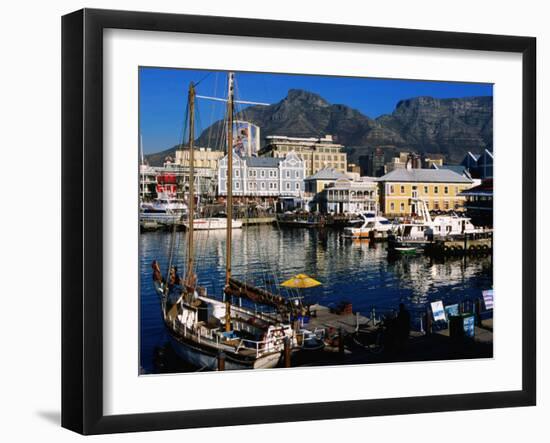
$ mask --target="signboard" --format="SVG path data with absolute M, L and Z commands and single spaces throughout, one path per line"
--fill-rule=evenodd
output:
M 454 304 L 453 305 L 449 305 L 445 306 L 445 312 L 448 319 L 451 316 L 458 316 L 459 314 L 459 306 L 458 304 Z
M 492 290 L 486 290 L 482 291 L 482 294 L 486 310 L 493 309 L 494 300 L 494 296 L 493 292 L 495 292 L 491 289 Z
M 443 302 L 441 301 L 435 301 L 430 304 L 433 315 L 434 322 L 435 321 L 446 321 L 446 317 Z
M 475 317 L 472 315 L 468 316 L 463 317 L 464 330 L 464 336 L 467 337 L 474 337 L 475 335 Z
M 240 156 L 257 156 L 258 151 L 260 148 L 260 128 L 257 126 L 249 122 L 237 120 L 233 122 L 233 139 L 234 151 Z

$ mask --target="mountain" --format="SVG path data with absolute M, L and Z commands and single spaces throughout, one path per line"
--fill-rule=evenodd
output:
M 460 162 L 468 151 L 479 153 L 485 148 L 492 149 L 493 141 L 493 104 L 492 97 L 483 96 L 455 99 L 437 99 L 430 97 L 417 97 L 412 99 L 400 101 L 392 114 L 382 116 L 376 119 L 382 126 L 400 134 L 407 144 L 420 152 L 440 153 L 445 154 L 448 162 Z
M 357 161 L 358 157 L 378 147 L 385 148 L 388 158 L 396 151 L 401 149 L 414 150 L 421 153 L 444 153 L 449 163 L 460 162 L 468 150 L 478 154 L 485 148 L 492 148 L 492 97 L 478 97 L 447 99 L 438 99 L 430 97 L 418 97 L 400 101 L 392 113 L 372 119 L 358 111 L 343 104 L 331 104 L 317 94 L 302 90 L 290 89 L 286 98 L 277 103 L 267 106 L 251 106 L 236 115 L 236 119 L 249 121 L 261 127 L 262 138 L 268 135 L 282 135 L 298 137 L 320 137 L 331 133 L 336 141 L 344 145 L 351 161 Z M 218 121 L 203 131 L 196 142 L 197 146 L 223 146 L 219 137 L 223 132 L 223 121 Z M 174 148 L 147 157 L 151 164 L 159 164 L 160 157 L 173 154 Z

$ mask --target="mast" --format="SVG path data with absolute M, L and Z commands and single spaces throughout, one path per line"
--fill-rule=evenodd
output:
M 229 281 L 231 277 L 231 261 L 232 251 L 231 247 L 232 239 L 232 224 L 233 202 L 232 196 L 233 184 L 233 125 L 234 93 L 234 73 L 228 72 L 228 90 L 227 111 L 228 115 L 227 130 L 227 154 L 228 158 L 227 167 L 227 199 L 226 206 L 227 220 L 226 243 L 226 288 L 229 287 Z M 230 301 L 226 299 L 225 308 L 225 329 L 228 333 L 231 329 L 230 312 L 231 312 Z
M 195 92 L 195 88 L 193 82 L 190 82 L 188 97 L 189 113 L 189 181 L 188 204 L 188 224 L 189 228 L 188 239 L 187 264 L 187 275 L 186 282 L 187 286 L 194 288 L 195 284 L 194 263 L 194 131 Z
M 234 73 L 230 72 L 228 75 L 228 89 L 227 112 L 228 116 L 227 129 L 227 201 L 226 205 L 227 219 L 226 244 L 226 285 L 228 285 L 231 274 L 231 258 L 232 252 L 231 248 L 232 236 L 232 226 L 233 200 L 232 196 L 233 184 L 233 123 L 234 97 Z
M 144 171 L 143 169 L 145 165 L 144 163 L 143 144 L 142 136 L 140 133 L 140 157 L 141 163 L 140 167 L 141 177 L 142 199 L 142 203 L 145 199 L 145 182 Z

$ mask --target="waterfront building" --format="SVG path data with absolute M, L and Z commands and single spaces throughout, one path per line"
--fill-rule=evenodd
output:
M 374 178 L 366 177 L 362 177 L 357 180 L 353 180 L 346 178 L 341 178 L 329 184 L 316 196 L 315 201 L 318 210 L 323 213 L 334 213 L 338 214 L 345 213 L 362 213 L 366 212 L 376 214 L 378 210 L 378 184 Z
M 304 161 L 307 175 L 312 175 L 324 168 L 330 167 L 344 174 L 347 170 L 347 155 L 342 151 L 343 145 L 335 143 L 331 135 L 327 135 L 322 138 L 305 138 L 281 136 L 268 136 L 265 138 L 266 144 L 259 152 L 260 156 L 265 157 L 284 158 L 290 152 L 295 152 L 300 159 Z
M 465 197 L 459 194 L 473 185 L 473 180 L 448 169 L 416 169 L 408 168 L 395 170 L 378 179 L 380 186 L 380 208 L 387 216 L 405 216 L 417 214 L 418 204 L 416 200 L 420 199 L 426 202 L 430 211 L 463 211 Z
M 433 153 L 425 153 L 422 157 L 422 167 L 428 169 L 434 166 L 440 167 L 444 165 L 444 160 L 445 158 L 443 154 Z
M 219 160 L 224 157 L 224 151 L 217 150 L 213 150 L 210 148 L 196 147 L 193 152 L 195 168 L 200 168 L 211 169 L 217 172 Z M 175 155 L 175 164 L 188 169 L 190 164 L 189 159 L 190 152 L 188 148 L 181 148 L 176 150 Z
M 465 166 L 461 165 L 438 165 L 434 163 L 431 165 L 431 169 L 447 169 L 452 171 L 458 174 L 468 178 L 472 178 L 468 170 Z
M 308 194 L 317 194 L 322 191 L 325 187 L 339 179 L 343 178 L 348 179 L 347 175 L 342 172 L 330 167 L 325 167 L 314 174 L 310 176 L 305 179 L 305 192 Z
M 296 153 L 291 151 L 284 158 L 272 157 L 254 157 L 233 155 L 233 196 L 264 197 L 299 197 L 304 193 L 305 162 L 300 159 Z M 227 195 L 227 155 L 219 161 L 218 177 L 218 195 Z
M 363 176 L 380 177 L 386 173 L 385 164 L 385 160 L 384 151 L 380 148 L 376 148 L 374 152 L 359 157 L 360 175 Z
M 141 164 L 139 174 L 140 172 L 139 181 L 139 190 L 142 201 L 149 201 L 154 199 L 157 195 L 156 191 L 157 179 L 158 174 L 155 168 L 145 164 Z
M 211 196 L 215 195 L 217 186 L 217 178 L 218 162 L 224 155 L 223 151 L 202 147 L 194 147 L 194 161 L 195 191 L 198 195 L 207 196 Z M 164 170 L 176 174 L 180 193 L 183 193 L 189 186 L 190 169 L 189 150 L 186 146 L 176 150 L 174 162 L 164 162 Z
M 385 168 L 386 174 L 394 170 L 401 169 L 411 168 L 416 169 L 422 168 L 422 161 L 421 157 L 417 154 L 413 152 L 402 151 L 404 152 L 399 152 L 399 154 L 391 159 L 391 161 L 385 164 Z
M 460 195 L 466 198 L 464 206 L 468 216 L 472 219 L 472 223 L 477 226 L 493 227 L 493 178 L 482 180 L 482 183 L 478 185 L 462 191 Z
M 471 171 L 477 167 L 477 162 L 480 156 L 469 151 L 468 152 L 465 157 L 461 163 L 462 167 L 463 166 L 470 171 Z
M 477 162 L 477 167 L 475 170 L 476 178 L 485 179 L 493 179 L 493 165 L 494 157 L 492 152 L 486 149 L 485 149 L 479 158 Z
M 361 175 L 360 165 L 353 163 L 348 163 L 347 168 L 347 173 L 351 173 L 356 174 L 359 176 Z
M 493 170 L 494 154 L 486 148 L 481 155 L 474 154 L 470 152 L 468 152 L 461 164 L 462 165 L 467 168 L 471 176 L 475 178 L 484 179 L 488 179 L 493 178 Z

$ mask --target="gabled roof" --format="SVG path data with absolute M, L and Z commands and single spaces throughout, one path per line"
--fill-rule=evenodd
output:
M 378 179 L 381 182 L 428 182 L 453 183 L 472 183 L 472 180 L 461 175 L 451 170 L 447 169 L 396 169 Z
M 432 169 L 439 169 L 439 170 L 443 169 L 447 169 L 452 171 L 460 175 L 464 175 L 468 177 L 470 177 L 470 173 L 469 175 L 468 170 L 465 166 L 461 165 L 441 165 L 439 166 L 435 164 L 433 164 Z
M 316 173 L 311 176 L 307 177 L 306 180 L 336 180 L 342 178 L 348 178 L 344 173 L 340 172 L 333 168 L 327 167 L 320 170 Z
M 259 157 L 251 156 L 249 157 L 244 157 L 243 160 L 245 160 L 248 167 L 256 167 L 277 168 L 280 162 L 283 159 L 271 157 Z
M 469 150 L 467 156 L 469 156 L 475 161 L 477 161 L 480 157 L 480 155 L 478 154 L 474 154 L 471 152 Z

